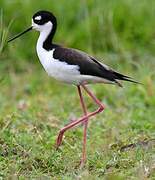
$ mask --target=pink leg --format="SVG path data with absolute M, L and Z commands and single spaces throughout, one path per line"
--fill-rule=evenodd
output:
M 64 132 L 73 127 L 74 127 L 79 124 L 85 122 L 88 118 L 97 114 L 98 113 L 102 112 L 104 109 L 104 107 L 100 101 L 91 93 L 85 85 L 82 85 L 82 86 L 87 93 L 94 101 L 99 107 L 96 111 L 89 113 L 86 115 L 85 115 L 77 120 L 73 122 L 72 122 L 64 127 L 64 128 L 61 129 L 57 138 L 56 144 L 57 148 L 61 145 Z
M 87 134 L 88 119 L 89 118 L 87 118 L 84 123 L 84 128 L 83 139 L 83 143 L 82 158 L 80 164 L 82 166 L 83 166 L 86 160 L 86 148 Z M 87 111 L 86 106 L 84 102 L 84 101 L 81 90 L 80 86 L 77 86 L 80 99 L 80 100 L 84 114 L 85 115 L 87 115 Z

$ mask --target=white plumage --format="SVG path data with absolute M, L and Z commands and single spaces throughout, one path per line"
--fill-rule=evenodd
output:
M 68 130 L 82 123 L 84 123 L 83 148 L 81 163 L 82 166 L 86 160 L 86 148 L 87 130 L 89 118 L 103 111 L 104 110 L 104 106 L 88 89 L 84 84 L 91 83 L 109 83 L 116 84 L 122 86 L 119 82 L 119 80 L 132 82 L 137 83 L 137 82 L 133 80 L 129 77 L 118 72 L 113 70 L 104 64 L 103 64 L 98 61 L 93 57 L 81 51 L 73 49 L 68 48 L 64 48 L 51 42 L 56 31 L 57 23 L 55 16 L 51 13 L 47 11 L 39 11 L 35 13 L 32 19 L 32 26 L 23 32 L 8 41 L 8 43 L 19 37 L 30 30 L 34 29 L 40 32 L 40 35 L 38 39 L 36 48 L 39 59 L 44 68 L 48 75 L 60 81 L 71 84 L 77 85 L 79 95 L 81 104 L 84 114 L 82 117 L 70 123 L 60 130 L 56 143 L 57 149 L 61 145 L 64 133 Z M 81 88 L 82 86 L 85 91 L 99 107 L 94 112 L 88 113 L 82 94 Z
M 45 30 L 41 31 L 38 39 L 36 48 L 37 52 L 37 54 L 41 63 L 48 75 L 59 81 L 71 84 L 73 84 L 77 85 L 83 83 L 81 82 L 85 82 L 85 84 L 92 82 L 95 83 L 111 83 L 111 81 L 109 81 L 106 79 L 94 76 L 88 75 L 81 75 L 79 70 L 79 66 L 77 65 L 70 65 L 65 62 L 61 61 L 58 60 L 60 59 L 54 59 L 53 57 L 53 53 L 55 49 L 48 51 L 43 48 L 43 44 L 45 40 L 50 32 L 52 28 L 52 23 L 50 22 L 48 22 L 46 26 L 48 26 L 48 28 L 44 29 Z M 32 19 L 32 23 L 37 29 L 37 26 Z M 109 67 L 103 64 L 107 69 Z

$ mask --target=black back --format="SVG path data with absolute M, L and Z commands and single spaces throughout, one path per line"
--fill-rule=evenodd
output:
M 48 22 L 49 22 L 50 20 L 53 25 L 53 27 L 50 33 L 47 37 L 43 44 L 43 48 L 49 51 L 50 50 L 55 49 L 53 54 L 53 58 L 57 59 L 60 61 L 65 62 L 70 65 L 78 65 L 79 67 L 80 73 L 84 75 L 90 75 L 99 77 L 118 83 L 117 80 L 124 80 L 132 82 L 135 82 L 129 77 L 119 73 L 109 68 L 103 64 L 99 62 L 93 57 L 81 51 L 75 49 L 65 48 L 58 45 L 52 43 L 53 37 L 56 31 L 57 26 L 57 22 L 56 18 L 51 12 L 45 11 L 38 11 L 38 12 L 34 14 L 33 19 L 34 23 L 38 24 L 39 25 L 43 25 Z M 42 17 L 38 20 L 34 18 L 38 16 Z
M 81 74 L 85 75 L 89 75 L 101 77 L 112 81 L 117 77 L 109 70 L 111 69 L 107 69 L 100 63 L 94 58 L 83 52 L 78 50 L 67 48 L 61 47 L 57 47 L 54 51 L 53 56 L 54 58 L 60 60 L 58 61 L 63 61 L 70 65 L 78 65 L 80 69 L 79 69 Z

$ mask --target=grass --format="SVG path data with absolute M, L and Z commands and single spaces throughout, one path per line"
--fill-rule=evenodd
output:
M 65 0 L 57 1 L 40 1 L 0 0 L 1 11 L 0 46 L 0 158 L 0 179 L 7 179 L 99 179 L 116 179 L 120 180 L 125 179 L 155 179 L 155 125 L 154 121 L 155 97 L 155 58 L 154 60 L 155 44 L 154 38 L 155 30 L 155 25 L 154 21 L 155 13 L 155 2 L 151 0 L 148 2 L 144 0 L 123 0 L 113 1 L 98 0 L 80 1 L 76 4 L 74 0 L 69 0 L 67 4 Z M 35 42 L 39 34 L 32 32 L 13 42 L 8 45 L 5 43 L 8 38 L 8 31 L 11 37 L 29 26 L 32 14 L 39 9 L 46 9 L 54 12 L 58 18 L 59 25 L 55 41 L 59 42 L 64 45 L 84 50 L 102 60 L 107 64 L 120 71 L 133 77 L 143 83 L 143 85 L 136 85 L 128 83 L 124 83 L 124 89 L 109 85 L 90 85 L 90 87 L 97 96 L 106 106 L 105 111 L 91 120 L 89 124 L 87 149 L 88 155 L 88 160 L 85 168 L 79 170 L 78 165 L 81 156 L 83 127 L 81 126 L 66 133 L 63 143 L 59 151 L 56 151 L 54 146 L 58 131 L 62 127 L 72 119 L 81 116 L 81 110 L 75 87 L 61 84 L 52 79 L 47 76 L 36 57 L 35 48 Z M 94 111 L 95 107 L 86 95 L 87 105 L 90 111 Z

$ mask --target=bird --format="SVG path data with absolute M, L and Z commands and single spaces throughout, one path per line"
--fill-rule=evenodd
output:
M 88 123 L 91 117 L 96 115 L 101 112 L 105 109 L 105 105 L 103 105 L 101 101 L 90 91 L 87 85 L 90 84 L 100 83 L 109 84 L 113 84 L 122 87 L 121 81 L 126 81 L 134 83 L 139 83 L 130 77 L 122 74 L 114 70 L 105 64 L 99 61 L 94 57 L 82 51 L 77 49 L 69 48 L 63 46 L 55 43 L 53 43 L 53 38 L 56 32 L 57 28 L 57 19 L 53 13 L 45 10 L 41 10 L 37 12 L 32 16 L 32 25 L 27 29 L 21 33 L 18 34 L 14 37 L 7 41 L 10 42 L 30 31 L 33 30 L 39 31 L 40 35 L 37 41 L 36 49 L 38 57 L 44 69 L 50 77 L 52 77 L 57 80 L 71 85 L 75 85 L 77 88 L 83 112 L 83 116 L 76 120 L 71 122 L 62 128 L 61 128 L 57 137 L 56 144 L 57 150 L 62 143 L 64 134 L 68 130 L 72 128 L 81 124 L 85 125 L 84 126 L 83 135 L 83 141 L 82 156 L 80 162 L 80 166 L 83 167 L 86 162 L 87 156 L 86 158 L 87 151 L 86 147 L 87 137 L 87 131 Z M 85 91 L 95 104 L 98 106 L 96 110 L 92 112 L 88 112 L 84 99 L 82 92 L 82 90 Z

